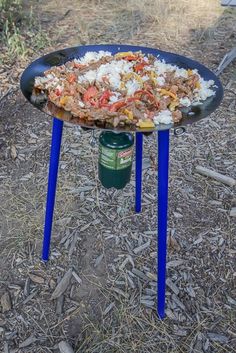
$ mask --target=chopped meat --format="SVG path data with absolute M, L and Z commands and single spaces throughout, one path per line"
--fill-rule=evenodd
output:
M 182 112 L 179 110 L 175 110 L 177 111 L 172 112 L 173 121 L 176 123 L 180 121 L 182 118 Z

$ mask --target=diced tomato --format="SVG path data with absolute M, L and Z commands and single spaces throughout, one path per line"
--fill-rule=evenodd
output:
M 144 67 L 148 65 L 149 64 L 145 62 L 141 62 L 137 64 L 134 66 L 135 73 L 136 72 L 138 72 L 143 70 L 144 68 Z
M 70 84 L 71 83 L 75 82 L 77 77 L 74 73 L 70 73 L 68 76 L 67 80 Z
M 107 106 L 109 98 L 114 94 L 109 90 L 105 90 L 102 95 L 99 99 L 99 101 L 100 107 L 104 107 Z
M 91 99 L 89 102 L 90 104 L 96 108 L 99 108 L 99 101 L 98 103 L 97 99 Z
M 124 101 L 118 101 L 110 105 L 109 109 L 111 112 L 115 112 L 121 108 L 126 106 L 128 104 Z
M 98 89 L 94 86 L 90 86 L 84 94 L 83 97 L 83 101 L 85 102 L 89 102 L 91 99 L 92 98 L 96 97 L 98 93 Z
M 82 98 L 83 102 L 88 103 L 89 103 L 95 107 L 99 107 L 99 103 L 97 97 L 98 93 L 98 89 L 94 86 L 90 86 L 84 94 Z
M 140 99 L 137 97 L 129 97 L 128 99 L 127 97 L 127 102 L 139 101 Z
M 57 89 L 56 88 L 55 93 L 57 96 L 61 96 L 62 92 L 61 90 Z

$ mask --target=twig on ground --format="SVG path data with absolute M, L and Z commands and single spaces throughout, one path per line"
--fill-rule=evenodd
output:
M 236 180 L 230 177 L 219 173 L 209 169 L 201 166 L 197 166 L 196 169 L 196 171 L 200 174 L 211 178 L 216 180 L 217 181 L 221 182 L 229 186 L 233 186 L 236 184 Z

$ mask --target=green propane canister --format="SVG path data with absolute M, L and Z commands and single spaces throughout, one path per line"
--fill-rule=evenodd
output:
M 117 189 L 122 189 L 130 181 L 131 175 L 132 164 L 133 154 L 134 136 L 130 133 L 122 132 L 124 133 L 117 133 L 110 131 L 105 131 L 100 134 L 99 141 L 99 179 L 105 188 L 109 188 L 113 187 Z

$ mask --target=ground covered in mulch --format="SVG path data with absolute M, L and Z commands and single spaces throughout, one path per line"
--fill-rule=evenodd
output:
M 144 139 L 143 208 L 140 214 L 134 214 L 134 177 L 122 191 L 106 190 L 100 186 L 97 176 L 97 147 L 89 144 L 91 134 L 67 123 L 64 130 L 53 232 L 51 259 L 46 265 L 40 261 L 51 132 L 51 119 L 33 108 L 22 96 L 19 89 L 19 76 L 27 62 L 52 49 L 79 44 L 113 42 L 147 45 L 188 55 L 215 70 L 220 60 L 235 44 L 235 11 L 221 9 L 217 0 L 195 2 L 190 8 L 189 2 L 182 0 L 173 2 L 159 1 L 137 1 L 117 2 L 113 0 L 99 1 L 43 1 L 32 2 L 34 11 L 50 38 L 50 46 L 1 68 L 0 127 L 0 215 L 0 254 L 0 351 L 6 353 L 84 352 L 185 353 L 230 353 L 236 350 L 236 327 L 235 323 L 236 297 L 235 285 L 236 277 L 235 217 L 230 217 L 230 210 L 236 206 L 235 189 L 197 174 L 195 169 L 198 164 L 236 179 L 236 151 L 235 102 L 236 87 L 235 64 L 231 64 L 221 76 L 225 89 L 225 98 L 220 108 L 209 118 L 188 128 L 186 134 L 178 138 L 171 133 L 169 205 L 167 302 L 165 321 L 159 321 L 156 314 L 156 188 L 157 170 L 155 133 Z

